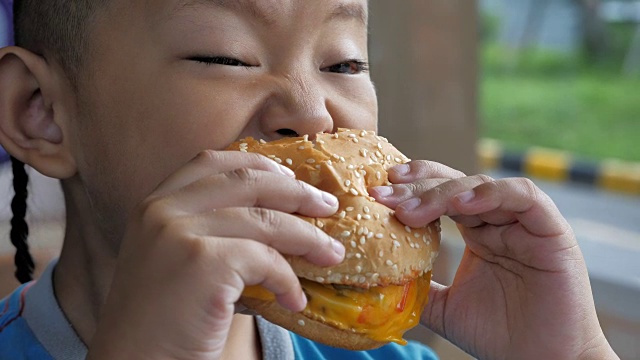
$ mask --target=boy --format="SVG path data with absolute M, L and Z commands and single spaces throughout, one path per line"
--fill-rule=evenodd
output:
M 270 140 L 285 136 L 335 131 L 337 127 L 376 129 L 377 113 L 376 95 L 367 71 L 367 5 L 365 0 L 156 0 L 152 1 L 108 0 L 33 0 L 16 2 L 16 45 L 0 50 L 0 142 L 11 155 L 49 176 L 61 179 L 67 207 L 67 226 L 62 254 L 38 282 L 19 288 L 5 303 L 12 318 L 3 317 L 0 342 L 4 354 L 27 358 L 152 359 L 248 359 L 266 357 L 385 358 L 432 358 L 425 348 L 389 346 L 366 354 L 329 349 L 281 331 L 251 317 L 234 313 L 236 301 L 245 285 L 261 284 L 276 294 L 280 304 L 296 312 L 307 303 L 296 278 L 281 254 L 298 255 L 320 265 L 338 264 L 344 256 L 343 245 L 289 214 L 325 217 L 337 210 L 336 198 L 295 180 L 290 172 L 270 160 L 249 154 L 219 151 L 238 138 L 249 136 Z M 423 160 L 399 167 L 390 176 L 394 186 L 371 189 L 372 196 L 396 210 L 399 220 L 418 228 L 444 214 L 457 221 L 469 247 L 451 288 L 434 285 L 422 322 L 479 358 L 616 358 L 598 325 L 584 263 L 570 228 L 547 197 L 526 179 L 494 180 L 482 175 L 469 177 L 445 166 Z

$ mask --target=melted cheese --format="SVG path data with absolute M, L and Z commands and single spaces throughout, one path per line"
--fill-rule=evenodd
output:
M 367 290 L 347 287 L 337 289 L 330 285 L 324 285 L 301 278 L 301 284 L 308 298 L 308 303 L 303 313 L 307 317 L 329 324 L 340 329 L 353 331 L 364 334 L 376 341 L 385 342 L 392 341 L 401 344 L 407 344 L 402 335 L 407 331 L 418 324 L 422 311 L 428 300 L 428 288 L 430 284 L 430 272 L 423 277 L 417 279 L 406 286 L 399 286 L 373 287 Z M 275 296 L 267 290 L 259 286 L 251 286 L 244 289 L 243 296 L 267 300 L 274 300 Z

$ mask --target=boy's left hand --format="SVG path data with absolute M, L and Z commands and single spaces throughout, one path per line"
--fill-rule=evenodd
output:
M 485 175 L 467 176 L 460 172 L 440 164 L 427 161 L 414 161 L 408 164 L 397 166 L 389 171 L 390 187 L 370 188 L 370 193 L 378 201 L 394 209 L 399 220 L 412 227 L 421 227 L 443 216 L 448 216 L 456 222 L 466 244 L 466 249 L 452 285 L 445 287 L 432 281 L 429 303 L 423 314 L 422 323 L 477 358 L 514 359 L 542 358 L 547 359 L 616 358 L 605 339 L 597 319 L 585 263 L 572 230 L 549 197 L 526 178 L 495 180 Z

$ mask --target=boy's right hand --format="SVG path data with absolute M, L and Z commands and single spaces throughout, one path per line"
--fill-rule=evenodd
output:
M 313 226 L 290 213 L 314 217 L 327 217 L 337 212 L 338 202 L 335 197 L 297 180 L 290 170 L 265 157 L 251 153 L 205 151 L 169 177 L 133 211 L 120 250 L 110 293 L 95 335 L 90 345 L 89 358 L 126 358 L 217 359 L 222 353 L 236 304 L 245 286 L 260 284 L 275 294 L 280 304 L 293 311 L 300 311 L 306 306 L 306 300 L 296 276 L 282 254 L 300 256 L 320 266 L 336 265 L 343 260 L 344 246 Z

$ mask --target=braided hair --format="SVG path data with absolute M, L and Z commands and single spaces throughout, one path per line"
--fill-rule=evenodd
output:
M 15 194 L 11 203 L 12 214 L 10 237 L 12 244 L 16 247 L 15 262 L 16 270 L 15 275 L 20 283 L 25 283 L 31 281 L 34 268 L 34 262 L 29 251 L 27 240 L 29 229 L 25 219 L 26 213 L 28 192 L 27 187 L 29 179 L 23 162 L 11 156 L 12 169 L 13 171 L 13 186 Z

